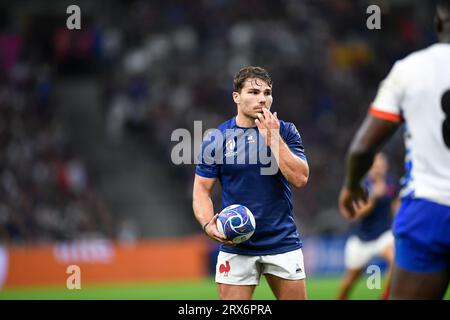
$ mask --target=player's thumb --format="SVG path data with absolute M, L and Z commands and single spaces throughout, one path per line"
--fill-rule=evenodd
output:
M 277 114 L 277 112 L 273 112 L 275 113 L 273 114 L 276 119 L 278 119 Z

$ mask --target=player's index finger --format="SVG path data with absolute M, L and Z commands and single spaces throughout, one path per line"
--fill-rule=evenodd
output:
M 255 119 L 255 123 L 260 130 L 264 129 L 264 127 L 262 123 L 259 119 Z
M 257 119 L 264 120 L 264 118 L 263 114 L 258 112 L 258 113 L 255 115 L 259 118 Z
M 266 118 L 269 118 L 273 116 L 271 112 L 266 108 L 262 108 L 262 110 Z

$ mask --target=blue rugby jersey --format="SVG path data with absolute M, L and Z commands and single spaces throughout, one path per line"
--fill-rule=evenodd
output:
M 397 191 L 397 186 L 392 178 L 386 178 L 386 194 L 377 201 L 371 213 L 356 222 L 352 225 L 352 233 L 354 234 L 363 241 L 371 241 L 376 239 L 383 233 L 391 228 L 392 223 L 391 202 L 395 199 Z M 372 182 L 368 179 L 363 182 L 370 194 L 372 186 Z
M 249 208 L 255 217 L 256 229 L 252 237 L 245 242 L 232 247 L 221 245 L 220 251 L 245 255 L 260 255 L 277 254 L 295 250 L 302 247 L 302 242 L 293 217 L 292 195 L 289 183 L 279 169 L 273 175 L 263 175 L 261 169 L 271 166 L 264 157 L 256 156 L 264 152 L 267 156 L 271 156 L 271 151 L 265 143 L 257 128 L 241 128 L 236 125 L 235 117 L 220 125 L 216 132 L 206 137 L 202 145 L 202 152 L 199 158 L 200 162 L 196 168 L 196 175 L 208 178 L 217 178 L 222 185 L 222 208 L 235 204 L 240 204 Z M 294 154 L 306 161 L 302 139 L 294 124 L 280 120 L 280 135 Z M 208 152 L 203 152 L 209 148 Z

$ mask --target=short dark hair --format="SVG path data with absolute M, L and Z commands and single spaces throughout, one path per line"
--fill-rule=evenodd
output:
M 272 80 L 268 72 L 263 68 L 256 66 L 248 66 L 239 70 L 237 74 L 235 76 L 233 82 L 233 90 L 236 92 L 240 92 L 244 85 L 245 80 L 251 78 L 257 78 L 265 81 L 270 85 L 268 86 L 272 86 L 273 84 Z

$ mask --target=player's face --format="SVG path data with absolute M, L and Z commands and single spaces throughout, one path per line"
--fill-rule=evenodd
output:
M 262 109 L 266 108 L 270 110 L 273 100 L 272 93 L 272 89 L 267 82 L 261 79 L 257 78 L 250 78 L 245 80 L 244 85 L 240 93 L 236 92 L 233 92 L 233 98 L 238 107 L 240 113 L 247 117 L 251 118 L 256 119 L 258 113 L 262 113 Z

